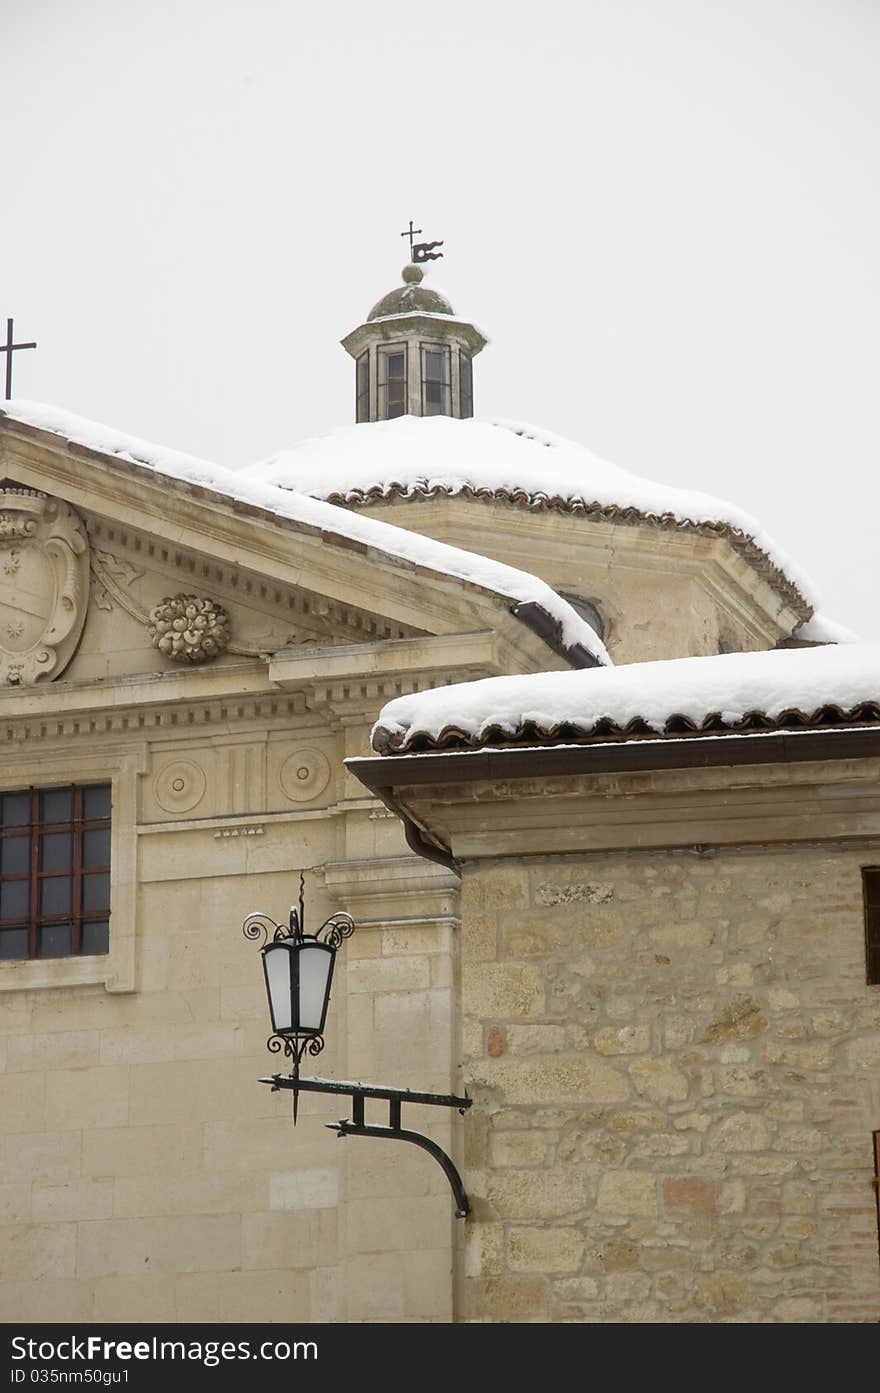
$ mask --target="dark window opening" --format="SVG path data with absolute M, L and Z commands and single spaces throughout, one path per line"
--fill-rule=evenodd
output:
M 589 624 L 600 639 L 604 639 L 605 633 L 605 622 L 597 605 L 591 601 L 577 595 L 560 591 L 560 596 L 572 606 L 581 618 Z
M 380 378 L 378 383 L 380 403 L 379 415 L 383 419 L 392 419 L 406 414 L 407 385 L 406 380 L 406 349 L 380 350 Z
M 862 872 L 864 905 L 866 956 L 866 976 L 868 984 L 880 984 L 880 868 L 863 868 Z
M 107 954 L 109 947 L 110 887 L 110 785 L 90 785 L 40 791 L 34 788 L 0 795 L 0 959 L 44 958 L 86 954 Z
M 459 380 L 460 414 L 462 418 L 469 418 L 473 416 L 473 373 L 471 355 L 462 351 L 459 355 Z
M 356 362 L 356 423 L 370 421 L 370 386 L 369 351 L 365 351 L 358 358 Z
M 422 407 L 423 415 L 450 414 L 449 359 L 449 349 L 438 349 L 422 348 Z

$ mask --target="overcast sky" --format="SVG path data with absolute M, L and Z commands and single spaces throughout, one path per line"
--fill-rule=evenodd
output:
M 400 277 L 408 218 L 446 246 L 429 279 L 492 339 L 476 365 L 476 414 L 521 419 L 572 437 L 637 474 L 725 496 L 749 510 L 814 580 L 827 614 L 868 636 L 880 637 L 877 598 L 880 291 L 880 5 L 864 0 L 404 0 L 0 0 L 3 190 L 0 224 L 0 321 L 14 315 L 17 339 L 38 339 L 38 351 L 15 355 L 15 395 L 53 403 L 151 440 L 236 466 L 353 420 L 353 365 L 337 342 Z

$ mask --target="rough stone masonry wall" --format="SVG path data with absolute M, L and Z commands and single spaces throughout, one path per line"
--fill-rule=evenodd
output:
M 866 987 L 860 868 L 871 853 L 810 848 L 698 853 L 634 853 L 470 864 L 464 874 L 462 954 L 464 1076 L 476 1100 L 466 1125 L 466 1179 L 475 1212 L 468 1225 L 459 1318 L 494 1321 L 874 1321 L 880 1317 L 880 1266 L 871 1151 L 880 1073 L 880 988 Z

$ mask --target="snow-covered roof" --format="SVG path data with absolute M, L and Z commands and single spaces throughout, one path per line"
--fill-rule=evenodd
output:
M 655 661 L 580 672 L 542 673 L 457 684 L 393 700 L 382 709 L 373 731 L 373 746 L 380 754 L 401 753 L 444 747 L 475 748 L 487 745 L 530 744 L 720 733 L 880 723 L 880 641 L 843 645 Z
M 536 427 L 504 421 L 404 416 L 391 421 L 359 424 L 306 440 L 246 469 L 247 476 L 333 502 L 361 506 L 392 498 L 419 500 L 446 494 L 504 502 L 533 509 L 557 509 L 617 521 L 680 528 L 696 528 L 728 538 L 807 617 L 816 603 L 811 584 L 787 554 L 762 531 L 756 519 L 734 505 L 698 491 L 679 489 L 644 479 L 598 457 L 579 444 Z
M 527 572 L 370 517 L 360 516 L 287 487 L 283 488 L 251 471 L 238 471 L 135 438 L 102 424 L 85 419 L 51 405 L 17 400 L 6 403 L 0 415 L 53 434 L 133 468 L 146 469 L 161 477 L 191 486 L 194 491 L 241 505 L 320 533 L 323 539 L 346 538 L 401 562 L 451 577 L 503 598 L 533 628 L 539 628 L 547 642 L 576 663 L 611 663 L 605 647 L 590 625 L 545 582 Z

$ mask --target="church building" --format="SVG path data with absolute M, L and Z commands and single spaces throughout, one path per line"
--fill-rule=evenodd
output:
M 880 652 L 817 614 L 808 582 L 747 514 L 721 500 L 642 479 L 541 428 L 474 417 L 483 333 L 426 284 L 419 259 L 342 342 L 352 361 L 354 423 L 237 471 L 145 442 L 51 406 L 12 400 L 0 416 L 0 1070 L 0 1320 L 29 1322 L 876 1321 L 880 1315 Z M 406 1120 L 453 1160 L 468 1196 L 462 1218 L 437 1160 L 396 1138 L 332 1134 L 346 1101 L 302 1091 L 294 1127 L 289 1094 L 259 1081 L 288 1067 L 265 1049 L 272 1030 L 259 954 L 241 926 L 255 910 L 282 924 L 300 894 L 307 932 L 344 910 L 356 923 L 337 953 L 325 1030 L 302 1073 L 469 1099 L 465 1112 L 406 1104 Z M 366 1123 L 383 1124 L 381 1105 L 368 1099 Z

